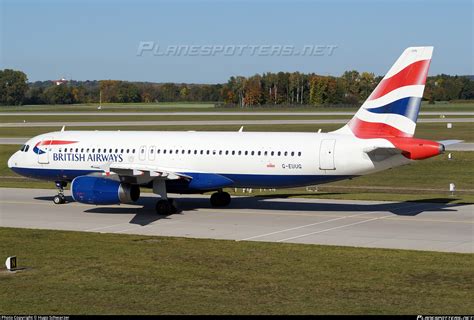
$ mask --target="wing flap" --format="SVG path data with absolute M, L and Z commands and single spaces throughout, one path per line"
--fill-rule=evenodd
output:
M 105 175 L 116 174 L 120 176 L 126 176 L 133 177 L 148 176 L 152 178 L 161 178 L 169 180 L 186 179 L 191 181 L 192 177 L 188 175 L 180 173 L 173 169 L 155 166 L 139 164 L 123 163 L 107 163 L 100 166 L 93 167 L 100 169 L 104 171 Z

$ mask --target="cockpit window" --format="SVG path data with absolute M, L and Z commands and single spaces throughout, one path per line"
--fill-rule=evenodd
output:
M 25 152 L 27 152 L 29 149 L 29 145 L 25 145 L 27 144 L 23 145 L 22 145 L 20 149 L 20 151 Z

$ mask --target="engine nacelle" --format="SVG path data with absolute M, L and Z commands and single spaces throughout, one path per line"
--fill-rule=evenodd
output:
M 81 176 L 74 179 L 71 184 L 71 188 L 72 196 L 74 200 L 81 203 L 106 205 L 111 204 L 128 203 L 137 201 L 140 195 L 140 191 L 139 186 L 108 179 L 98 177 L 86 176 Z

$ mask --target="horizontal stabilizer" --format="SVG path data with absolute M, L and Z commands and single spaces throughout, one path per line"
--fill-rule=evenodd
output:
M 445 146 L 457 144 L 462 142 L 465 140 L 442 140 L 440 141 L 436 141 L 439 143 Z

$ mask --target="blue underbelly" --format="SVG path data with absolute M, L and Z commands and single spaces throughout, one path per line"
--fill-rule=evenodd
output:
M 219 173 L 219 175 L 224 177 L 233 181 L 231 185 L 225 187 L 241 187 L 264 188 L 273 188 L 294 187 L 321 184 L 351 178 L 355 176 L 343 175 L 276 175 L 254 174 L 233 174 Z M 31 168 L 20 168 L 16 167 L 11 170 L 21 175 L 32 178 L 53 181 L 71 181 L 76 177 L 86 175 L 97 172 L 102 172 L 99 170 L 84 170 Z M 180 191 L 185 191 L 188 189 L 198 190 L 195 188 L 187 188 L 192 186 L 189 181 L 183 180 L 171 180 L 166 182 L 170 189 L 171 193 L 173 190 Z M 191 176 L 196 175 L 193 173 L 183 173 Z M 209 190 L 215 189 L 211 187 Z

